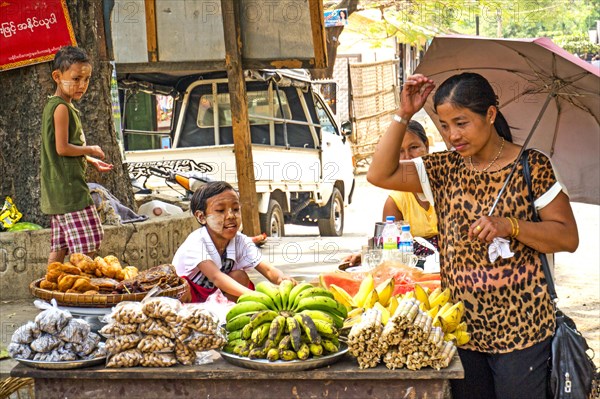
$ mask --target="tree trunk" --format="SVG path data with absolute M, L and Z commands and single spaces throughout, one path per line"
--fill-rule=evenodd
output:
M 0 72 L 0 102 L 2 106 L 0 113 L 0 202 L 7 195 L 11 196 L 19 209 L 23 214 L 23 220 L 49 226 L 49 219 L 40 211 L 40 181 L 39 177 L 41 136 L 41 120 L 42 112 L 48 97 L 54 93 L 55 85 L 51 78 L 51 61 L 7 71 Z M 96 182 L 104 186 L 126 206 L 134 209 L 134 199 L 127 171 L 123 164 L 113 124 L 110 85 L 112 67 L 107 56 L 102 8 L 102 1 L 92 0 L 69 0 L 67 4 L 77 44 L 88 52 L 93 66 L 92 78 L 87 92 L 79 103 L 74 104 L 81 112 L 82 123 L 87 142 L 91 145 L 100 145 L 106 156 L 106 161 L 114 165 L 113 171 L 101 175 L 92 167 L 88 168 L 87 182 Z
M 337 49 L 339 45 L 339 36 L 342 32 L 345 26 L 326 27 L 326 40 L 328 67 L 319 69 L 311 69 L 310 71 L 312 79 L 329 79 L 333 77 L 333 70 L 337 54 Z M 338 9 L 347 8 L 348 13 L 348 17 L 357 10 L 359 0 L 344 0 L 335 6 Z

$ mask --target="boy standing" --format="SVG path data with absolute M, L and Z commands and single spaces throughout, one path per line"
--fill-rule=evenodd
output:
M 109 172 L 113 165 L 101 161 L 105 154 L 99 146 L 87 146 L 82 128 L 78 110 L 72 105 L 72 100 L 80 100 L 87 90 L 92 72 L 92 67 L 86 51 L 77 47 L 67 46 L 58 50 L 53 63 L 52 78 L 56 84 L 55 96 L 50 97 L 43 111 L 42 124 L 41 168 L 41 211 L 51 216 L 51 251 L 48 262 L 63 262 L 67 253 L 83 253 L 93 257 L 98 249 L 103 236 L 103 230 L 85 179 L 85 172 L 88 162 L 100 172 Z

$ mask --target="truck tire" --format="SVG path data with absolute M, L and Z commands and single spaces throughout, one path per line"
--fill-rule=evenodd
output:
M 266 233 L 270 237 L 281 237 L 285 236 L 284 219 L 283 212 L 281 207 L 279 203 L 274 199 L 269 200 L 269 206 L 266 214 L 260 214 L 260 225 L 262 232 Z
M 342 236 L 343 232 L 344 218 L 344 203 L 343 198 L 340 192 L 337 188 L 334 188 L 329 202 L 327 206 L 328 218 L 320 218 L 318 221 L 318 225 L 321 236 L 335 236 L 337 237 Z

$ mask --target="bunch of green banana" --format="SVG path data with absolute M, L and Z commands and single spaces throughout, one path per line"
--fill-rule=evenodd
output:
M 282 360 L 304 360 L 310 357 L 321 356 L 337 352 L 340 346 L 338 336 L 348 312 L 347 307 L 335 299 L 331 291 L 303 282 L 294 286 L 290 280 L 284 280 L 279 286 L 266 282 L 261 282 L 256 285 L 256 291 L 240 296 L 237 302 L 226 315 L 226 326 L 228 342 L 223 351 L 237 355 L 252 358 L 263 358 L 271 361 Z

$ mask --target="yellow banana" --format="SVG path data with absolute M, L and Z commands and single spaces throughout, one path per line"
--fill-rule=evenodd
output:
M 433 319 L 435 318 L 439 311 L 440 307 L 439 305 L 434 306 L 436 307 L 431 307 L 426 313 Z
M 286 319 L 283 315 L 278 315 L 271 323 L 268 336 L 269 340 L 275 342 L 279 342 L 283 334 L 285 327 Z
M 299 360 L 307 360 L 310 354 L 310 350 L 308 344 L 304 343 L 302 343 L 299 350 L 296 353 Z
M 402 297 L 403 300 L 406 299 L 416 298 L 415 297 L 414 289 L 405 293 Z
M 379 299 L 379 303 L 385 307 L 387 306 L 392 296 L 395 286 L 395 282 L 393 278 L 389 278 L 378 285 L 376 289 Z
M 301 327 L 297 320 L 292 316 L 288 316 L 286 320 L 288 330 L 292 348 L 296 351 L 299 350 L 301 343 L 301 334 L 302 332 Z
M 430 308 L 437 306 L 437 305 L 442 306 L 446 304 L 450 299 L 450 292 L 449 288 L 446 288 L 438 295 L 432 300 L 430 300 Z
M 279 359 L 279 350 L 276 348 L 272 348 L 270 349 L 269 349 L 266 356 L 267 360 L 272 361 L 280 360 Z
M 320 320 L 314 320 L 307 315 L 302 313 L 300 313 L 293 316 L 300 326 L 311 343 L 315 343 L 319 344 L 321 341 L 320 331 L 316 324 L 317 323 L 325 325 L 331 326 L 332 331 L 335 331 L 335 327 L 331 324 Z M 300 349 L 295 349 L 298 351 Z
M 420 301 L 421 305 L 424 307 L 420 309 L 426 311 L 430 309 L 429 297 L 428 297 L 427 293 L 421 285 L 417 284 L 415 284 L 414 293 L 416 299 Z
M 320 310 L 312 310 L 306 309 L 299 313 L 305 314 L 314 320 L 321 320 L 333 324 L 337 328 L 341 328 L 343 325 L 343 319 L 340 317 L 329 312 L 325 312 Z
M 263 344 L 266 339 L 267 338 L 271 322 L 269 322 L 261 325 L 254 329 L 251 335 L 251 339 L 255 346 L 259 346 Z M 263 356 L 263 357 L 266 356 L 266 350 Z
M 446 333 L 444 336 L 444 340 L 450 342 L 452 342 L 456 344 L 457 340 L 457 337 L 452 333 Z
M 463 321 L 459 323 L 455 331 L 460 331 L 467 332 L 467 326 L 466 322 Z
M 347 308 L 351 309 L 355 306 L 354 301 L 351 295 L 347 293 L 344 289 L 332 283 L 329 287 L 329 291 L 331 291 L 334 299 L 346 306 Z
M 322 345 L 323 344 L 318 344 L 310 343 L 308 344 L 310 352 L 313 356 L 319 356 L 323 355 L 323 351 L 324 349 Z
M 347 318 L 351 318 L 355 316 L 359 316 L 363 314 L 364 310 L 364 308 L 356 308 L 347 313 Z
M 390 315 L 393 315 L 398 307 L 399 302 L 397 296 L 392 296 L 387 307 L 387 308 L 389 311 Z
M 292 350 L 286 349 L 288 350 L 280 350 L 279 353 L 279 358 L 282 360 L 287 361 L 296 360 L 298 357 L 296 352 Z
M 324 350 L 329 353 L 334 353 L 338 352 L 339 348 L 339 345 L 336 344 L 330 340 L 326 339 L 324 340 L 323 340 L 321 344 Z
M 313 320 L 314 323 L 319 334 L 323 336 L 329 337 L 330 336 L 334 336 L 338 334 L 338 332 L 334 325 L 330 323 L 326 322 L 322 320 Z M 319 342 L 315 342 L 311 340 L 311 343 L 321 343 Z
M 454 334 L 456 338 L 456 346 L 460 346 L 464 345 L 470 341 L 470 334 L 464 331 L 456 331 L 452 334 Z
M 359 289 L 357 293 L 353 299 L 356 307 L 363 307 L 367 297 L 374 289 L 374 282 L 373 277 L 369 272 L 366 277 L 362 281 L 360 285 Z
M 381 314 L 381 320 L 383 325 L 386 325 L 390 317 L 390 313 L 388 309 L 384 307 L 381 303 L 377 302 L 376 304 L 375 302 L 374 308 L 380 310 Z
M 441 287 L 437 286 L 429 295 L 429 299 L 430 305 L 435 299 L 442 291 Z
M 444 314 L 453 304 L 451 302 L 447 302 L 443 305 L 442 305 L 437 314 L 438 315 L 440 316 Z
M 358 323 L 361 321 L 362 315 L 357 315 L 350 318 L 348 318 L 344 321 L 343 328 L 344 329 L 349 328 Z
M 366 309 L 368 309 L 372 308 L 375 304 L 379 302 L 379 298 L 378 294 L 376 290 L 372 290 L 367 296 L 363 304 Z

